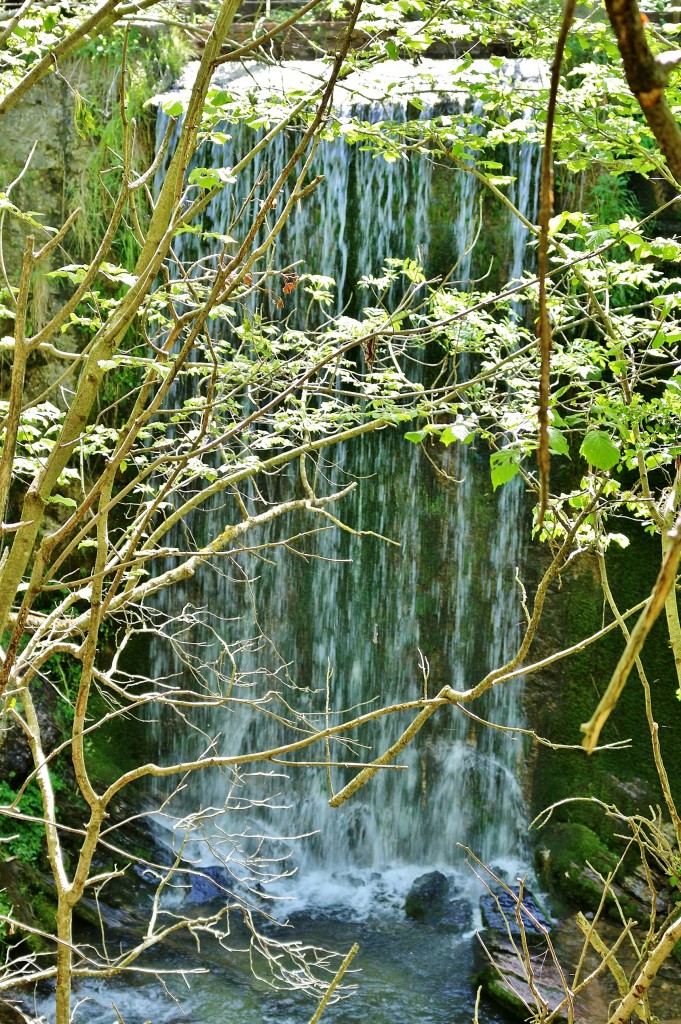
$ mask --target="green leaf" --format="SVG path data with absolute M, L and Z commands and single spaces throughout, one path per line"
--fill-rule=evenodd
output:
M 569 449 L 567 441 L 563 433 L 555 427 L 549 426 L 548 430 L 549 436 L 549 448 L 552 453 L 559 455 L 563 455 L 569 458 Z
M 229 235 L 216 232 L 203 232 L 202 237 L 206 239 L 215 239 L 226 245 L 236 243 L 237 240 L 233 237 Z
M 550 219 L 549 224 L 549 235 L 552 236 L 563 229 L 566 223 L 573 225 L 578 227 L 582 225 L 585 219 L 585 215 L 580 212 L 563 211 L 562 213 Z
M 619 533 L 606 533 L 606 539 L 607 543 L 616 543 L 620 548 L 624 549 L 628 547 L 630 543 L 630 539 L 626 535 Z
M 411 442 L 416 444 L 421 442 L 429 433 L 425 430 L 421 430 L 415 431 L 408 432 L 404 434 L 405 439 Z
M 601 470 L 607 471 L 614 467 L 620 460 L 620 452 L 608 435 L 602 431 L 596 430 L 588 430 L 580 448 L 580 453 L 588 463 Z
M 132 286 L 137 282 L 138 278 L 129 272 L 123 267 L 104 262 L 100 265 L 100 273 L 108 279 L 118 283 L 122 283 L 127 285 Z
M 216 106 L 220 106 L 230 102 L 232 98 L 231 94 L 222 89 L 218 90 L 209 94 L 209 98 L 212 105 Z
M 167 116 L 174 117 L 182 115 L 183 111 L 183 104 L 179 99 L 162 104 L 163 111 Z
M 211 189 L 221 184 L 228 183 L 232 183 L 237 180 L 232 173 L 230 168 L 211 168 L 197 167 L 192 170 L 188 176 L 188 182 L 207 189 Z
M 492 485 L 495 490 L 500 486 L 510 481 L 519 471 L 519 455 L 517 452 L 505 450 L 491 454 L 490 460 L 491 476 Z
M 660 330 L 652 344 L 652 349 L 657 349 L 665 345 L 673 345 L 677 343 L 681 340 L 681 329 Z
M 456 441 L 465 443 L 470 439 L 471 433 L 471 428 L 470 424 L 463 422 L 448 425 L 440 435 L 440 441 L 447 447 L 452 443 Z
M 47 499 L 50 504 L 58 504 L 72 508 L 77 508 L 77 503 L 74 499 L 56 494 L 51 496 Z

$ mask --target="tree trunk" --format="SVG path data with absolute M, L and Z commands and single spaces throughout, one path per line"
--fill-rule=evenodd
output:
M 71 1008 L 72 960 L 72 907 L 60 896 L 57 909 L 56 924 L 58 944 L 57 953 L 56 1004 L 55 1024 L 70 1024 Z

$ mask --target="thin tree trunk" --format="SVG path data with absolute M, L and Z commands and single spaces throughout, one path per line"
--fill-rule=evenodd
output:
M 72 962 L 72 906 L 60 895 L 57 911 L 56 925 L 58 942 L 57 953 L 57 963 L 55 1024 L 70 1024 L 71 1010 Z

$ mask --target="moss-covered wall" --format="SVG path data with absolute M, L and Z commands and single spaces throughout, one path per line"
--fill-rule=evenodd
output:
M 117 85 L 120 79 L 123 34 L 89 41 L 77 60 L 65 64 L 32 89 L 2 119 L 2 146 L 0 150 L 0 190 L 9 191 L 12 204 L 35 221 L 34 226 L 6 211 L 2 235 L 3 268 L 12 285 L 18 282 L 26 236 L 34 235 L 34 249 L 39 249 L 75 208 L 81 210 L 63 245 L 34 273 L 29 309 L 28 332 L 40 329 L 62 304 L 61 282 L 48 274 L 58 266 L 87 260 L 96 250 L 109 223 L 112 199 L 120 178 L 119 156 L 122 126 Z M 146 100 L 175 77 L 188 53 L 180 38 L 151 28 L 129 32 L 126 89 L 128 116 L 137 118 L 134 155 L 141 170 L 154 158 L 155 110 L 143 107 Z M 116 766 L 123 770 L 132 765 L 128 747 L 136 743 L 137 729 L 129 719 L 114 741 L 114 726 L 94 735 L 90 743 L 95 778 L 111 779 Z M 0 723 L 0 780 L 17 787 L 27 776 L 32 760 L 19 726 Z M 70 723 L 64 719 L 65 702 L 60 702 L 61 714 L 54 714 L 55 691 L 38 681 L 35 687 L 47 749 L 54 747 Z M 43 393 L 64 370 L 64 363 L 38 351 L 30 357 L 26 382 L 27 396 Z M 59 655 L 44 670 L 66 694 L 74 694 L 80 669 L 78 663 Z M 138 246 L 125 224 L 119 231 L 107 259 L 132 267 Z M 74 329 L 59 332 L 57 343 L 62 350 L 81 350 L 90 339 L 90 334 Z M 132 388 L 122 373 L 119 380 L 113 374 L 100 399 L 104 406 Z M 0 335 L 11 335 L 13 329 L 7 292 L 0 284 Z M 11 356 L 0 354 L 0 400 L 6 398 L 11 378 Z M 60 402 L 60 392 L 56 389 L 48 396 L 51 402 Z M 68 771 L 68 754 L 58 769 Z
M 475 214 L 471 229 L 471 237 L 465 241 L 470 243 L 475 239 L 481 213 L 482 220 L 471 262 L 471 280 L 475 282 L 474 287 L 485 291 L 499 289 L 507 283 L 510 250 L 509 213 L 505 206 L 489 192 L 475 185 Z M 445 161 L 434 163 L 431 182 L 429 214 L 430 236 L 429 240 L 427 268 L 429 274 L 442 276 L 450 273 L 457 257 L 462 240 L 457 238 L 462 173 L 452 164 Z M 453 281 L 459 280 L 455 271 Z
M 580 750 L 568 751 L 537 747 L 530 782 L 530 799 L 533 816 L 554 803 L 576 797 L 594 797 L 627 813 L 648 814 L 650 806 L 665 806 L 653 758 L 641 684 L 635 669 L 601 737 L 601 744 L 630 739 L 628 749 L 604 751 L 588 756 Z M 542 735 L 557 743 L 581 743 L 580 725 L 591 717 L 625 645 L 619 630 L 615 630 L 593 645 L 528 681 L 526 702 L 531 725 Z M 537 653 L 542 657 L 592 634 L 612 618 L 603 600 L 594 556 L 581 555 L 559 589 L 550 597 Z M 677 697 L 673 662 L 663 621 L 657 623 L 647 640 L 641 657 L 651 686 L 654 716 L 659 725 L 660 742 L 675 799 L 681 799 L 681 762 L 678 756 L 678 737 L 681 726 L 681 704 Z M 608 554 L 609 583 L 623 612 L 649 595 L 660 565 L 660 542 L 633 526 L 629 549 L 612 548 Z M 562 872 L 558 869 L 567 851 L 569 831 L 556 826 L 566 822 L 579 826 L 573 834 L 584 839 L 589 849 L 597 836 L 610 851 L 620 852 L 623 843 L 615 837 L 626 829 L 605 814 L 603 808 L 588 800 L 564 804 L 555 810 L 550 827 L 536 834 L 540 846 L 547 847 L 554 861 L 551 872 L 555 880 Z M 569 896 L 572 883 L 568 878 L 564 889 Z M 580 860 L 588 859 L 588 850 L 584 849 Z M 568 845 L 575 846 L 574 835 Z

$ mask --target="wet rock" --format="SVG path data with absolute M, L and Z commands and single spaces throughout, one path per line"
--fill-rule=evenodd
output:
M 639 863 L 633 871 L 622 879 L 621 886 L 624 892 L 637 904 L 639 911 L 638 918 L 644 913 L 649 913 L 652 897 L 649 881 L 643 866 Z M 649 868 L 656 889 L 655 904 L 655 910 L 658 915 L 665 914 L 673 902 L 673 898 L 668 886 L 666 876 L 652 864 Z
M 487 893 L 480 899 L 481 914 L 484 927 L 478 935 L 479 947 L 475 958 L 474 983 L 481 986 L 488 996 L 515 1016 L 525 1020 L 543 1007 L 548 1007 L 548 1013 L 556 1010 L 565 997 L 565 990 L 549 951 L 547 935 L 551 927 L 550 921 L 538 905 L 531 892 L 524 890 L 518 917 L 518 888 L 508 891 L 500 887 L 497 891 Z M 529 956 L 527 961 L 521 937 L 523 933 Z M 567 1019 L 567 1013 L 559 1011 L 556 1019 Z
M 185 898 L 186 902 L 192 904 L 199 904 L 206 903 L 219 899 L 224 899 L 233 891 L 236 881 L 231 873 L 225 868 L 219 865 L 197 868 L 194 872 L 187 874 L 187 882 L 189 890 Z
M 8 781 L 11 786 L 16 789 L 24 782 L 33 769 L 33 759 L 24 733 L 16 722 L 5 717 L 0 722 L 0 779 Z M 41 683 L 35 687 L 34 699 L 41 730 L 43 749 L 47 755 L 62 739 L 58 725 L 58 698 L 55 690 Z
M 449 897 L 446 902 L 443 913 L 438 923 L 439 928 L 457 933 L 469 931 L 473 925 L 473 910 L 469 901 L 465 899 L 458 899 Z
M 405 912 L 407 916 L 415 919 L 428 921 L 432 923 L 432 919 L 438 919 L 442 916 L 449 888 L 449 884 L 445 875 L 438 871 L 433 871 L 415 879 L 407 895 L 405 902 Z
M 519 890 L 515 888 L 511 893 L 501 888 L 494 892 L 489 892 L 481 897 L 480 906 L 483 924 L 487 928 L 507 936 L 509 928 L 513 937 L 520 937 L 521 929 L 517 914 L 517 895 Z M 531 892 L 524 890 L 522 904 L 520 911 L 523 926 L 527 937 L 542 936 L 545 931 L 550 931 L 550 923 L 536 902 Z
M 34 1018 L 27 1016 L 18 1006 L 13 1003 L 4 1001 L 0 999 L 0 1024 L 33 1024 Z
M 457 932 L 467 931 L 472 925 L 472 907 L 467 900 L 459 898 L 450 880 L 438 870 L 417 877 L 411 887 L 405 901 L 405 912 L 408 917 L 426 924 Z
M 39 935 L 41 931 L 52 935 L 55 929 L 55 907 L 54 882 L 49 876 L 32 865 L 16 858 L 6 861 L 0 860 L 0 889 L 5 899 L 13 909 L 15 917 L 35 930 L 24 938 L 31 951 L 44 953 L 51 945 Z M 19 936 L 15 935 L 11 942 L 17 941 Z
M 603 879 L 617 871 L 616 880 L 611 882 L 605 903 L 605 913 L 618 922 L 622 913 L 639 921 L 648 920 L 652 899 L 648 877 L 640 863 L 632 864 L 633 857 L 626 858 L 623 866 L 618 869 L 620 854 L 609 849 L 595 833 L 585 826 L 575 823 L 559 823 L 548 827 L 542 837 L 544 845 L 540 852 L 537 865 L 543 881 L 556 897 L 584 911 L 594 911 L 600 906 L 604 887 Z M 656 867 L 651 858 L 649 868 L 656 892 L 656 913 L 662 915 L 671 908 L 673 897 L 665 874 Z
M 545 938 L 536 938 L 533 944 L 529 965 L 525 962 L 522 946 L 496 930 L 485 928 L 479 935 L 479 949 L 476 955 L 473 979 L 474 985 L 481 986 L 488 996 L 514 1016 L 524 1021 L 537 1015 L 539 1010 L 544 1010 L 545 1015 L 556 1011 L 567 995 L 560 976 L 547 950 Z M 567 1008 L 558 1011 L 554 1020 L 567 1020 Z
M 578 823 L 557 823 L 548 825 L 542 835 L 543 847 L 538 865 L 542 871 L 542 880 L 551 892 L 582 910 L 588 909 L 596 910 L 600 904 L 603 888 L 602 878 L 615 873 L 619 859 L 590 828 Z

